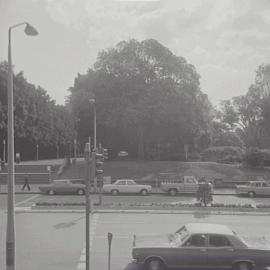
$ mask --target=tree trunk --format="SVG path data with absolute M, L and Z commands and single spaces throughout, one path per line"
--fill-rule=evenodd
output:
M 138 130 L 138 153 L 137 157 L 138 155 L 138 160 L 144 160 L 144 141 L 143 130 L 144 129 L 140 128 Z

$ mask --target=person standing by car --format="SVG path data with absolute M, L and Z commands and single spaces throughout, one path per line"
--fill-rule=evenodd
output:
M 25 175 L 24 181 L 24 185 L 23 185 L 21 190 L 24 190 L 27 186 L 28 191 L 32 190 L 31 189 L 29 182 L 28 175 Z

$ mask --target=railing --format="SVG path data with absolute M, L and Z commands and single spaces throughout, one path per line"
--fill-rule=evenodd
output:
M 48 173 L 36 173 L 38 172 L 32 173 L 25 173 L 20 172 L 22 173 L 15 173 L 15 184 L 22 184 L 25 182 L 25 178 L 27 177 L 30 184 L 47 184 L 51 182 L 51 175 L 48 171 Z M 0 184 L 6 184 L 7 182 L 8 173 L 0 173 Z

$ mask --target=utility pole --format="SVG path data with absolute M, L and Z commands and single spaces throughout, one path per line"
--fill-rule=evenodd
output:
M 85 206 L 86 226 L 86 270 L 90 270 L 90 213 L 91 209 L 90 192 L 90 182 L 92 162 L 93 162 L 92 159 L 91 152 L 90 143 L 86 143 L 85 146 L 86 169 L 86 175 L 85 182 L 86 186 L 85 195 Z
M 6 163 L 6 142 L 4 138 L 3 143 L 3 162 Z

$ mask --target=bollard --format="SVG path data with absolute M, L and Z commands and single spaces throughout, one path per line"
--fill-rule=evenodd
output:
M 111 246 L 113 235 L 112 233 L 108 232 L 108 270 L 110 270 L 111 266 Z

